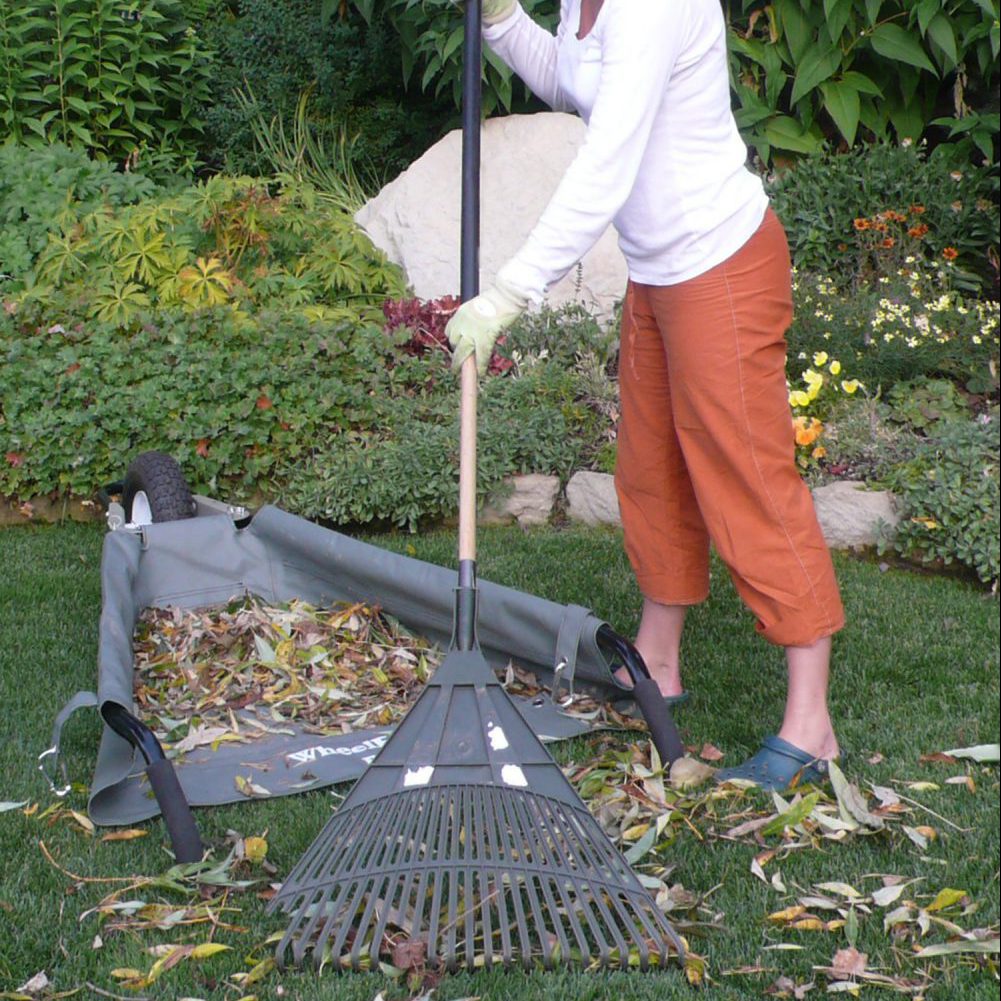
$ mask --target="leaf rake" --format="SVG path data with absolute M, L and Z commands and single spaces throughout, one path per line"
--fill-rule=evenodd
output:
M 452 648 L 404 719 L 285 881 L 267 909 L 292 915 L 275 951 L 279 966 L 312 964 L 342 970 L 375 969 L 399 947 L 428 965 L 472 969 L 494 965 L 555 968 L 558 964 L 646 969 L 664 965 L 671 954 L 685 955 L 680 938 L 521 715 L 480 652 L 475 641 L 476 365 L 469 357 L 461 371 L 459 572 Z M 462 299 L 476 295 L 478 280 L 478 226 L 480 3 L 472 0 L 466 4 L 463 87 Z M 675 728 L 649 674 L 634 675 L 636 699 L 656 730 L 670 734 L 669 758 L 681 752 Z

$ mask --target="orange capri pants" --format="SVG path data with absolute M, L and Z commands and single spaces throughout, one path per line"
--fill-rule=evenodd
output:
M 758 230 L 738 252 L 706 273 L 674 286 L 653 286 L 630 282 L 623 310 L 620 367 L 621 414 L 615 479 L 627 552 L 644 596 L 661 604 L 694 605 L 708 596 L 710 540 L 727 566 L 740 596 L 757 618 L 756 628 L 768 641 L 785 646 L 806 646 L 841 629 L 845 617 L 829 552 L 818 523 L 810 493 L 797 470 L 785 372 L 785 333 L 792 318 L 791 267 L 785 231 L 770 208 Z

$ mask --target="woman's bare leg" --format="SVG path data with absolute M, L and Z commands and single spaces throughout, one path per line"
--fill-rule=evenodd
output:
M 788 688 L 784 719 L 778 736 L 799 748 L 819 758 L 828 759 L 837 757 L 839 748 L 828 710 L 829 668 L 831 648 L 831 637 L 824 637 L 811 645 L 786 647 L 788 674 Z
M 652 677 L 658 684 L 663 695 L 668 696 L 681 695 L 683 688 L 680 673 L 680 653 L 681 639 L 687 606 L 681 605 L 666 605 L 644 598 L 641 621 L 635 643 Z M 624 670 L 618 673 L 619 679 L 629 684 L 629 675 Z

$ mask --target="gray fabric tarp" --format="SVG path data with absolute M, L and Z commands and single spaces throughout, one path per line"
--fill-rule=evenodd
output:
M 142 611 L 148 607 L 207 607 L 249 592 L 275 604 L 298 598 L 319 606 L 345 601 L 375 603 L 411 630 L 447 647 L 451 639 L 456 576 L 453 570 L 387 551 L 266 505 L 240 528 L 225 514 L 145 526 L 141 531 L 116 530 L 106 536 L 102 561 L 102 608 L 99 637 L 97 702 L 133 707 L 133 630 Z M 280 795 L 356 778 L 391 731 L 384 728 L 332 736 L 310 733 L 195 750 L 176 763 L 178 775 L 189 802 L 195 806 L 243 800 L 248 781 L 263 795 Z M 483 655 L 497 669 L 512 660 L 550 684 L 557 664 L 562 680 L 606 698 L 626 690 L 614 680 L 595 636 L 603 621 L 581 606 L 564 605 L 480 579 L 478 586 L 477 634 Z M 101 825 L 129 823 L 157 815 L 158 807 L 143 779 L 144 762 L 130 743 L 104 727 L 89 802 L 90 818 Z M 587 724 L 559 712 L 548 699 L 518 704 L 535 731 L 545 739 L 562 739 L 587 730 Z

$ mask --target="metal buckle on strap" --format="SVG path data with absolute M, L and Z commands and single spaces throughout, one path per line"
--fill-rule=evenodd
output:
M 53 794 L 61 799 L 71 791 L 71 785 L 68 780 L 64 763 L 60 760 L 58 746 L 52 745 L 38 755 L 38 768 L 46 780 Z M 57 785 L 56 780 L 61 776 L 64 785 Z
M 569 664 L 566 659 L 561 659 L 554 668 L 553 680 L 550 697 L 553 704 L 559 708 L 565 708 L 572 704 L 575 700 L 573 671 L 568 671 Z M 566 695 L 559 698 L 559 690 L 563 684 L 566 688 Z

